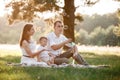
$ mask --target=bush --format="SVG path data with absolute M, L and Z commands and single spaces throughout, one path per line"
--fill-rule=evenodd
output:
M 105 39 L 106 33 L 104 29 L 100 27 L 98 27 L 94 29 L 93 32 L 91 32 L 89 36 L 90 36 L 90 44 L 95 45 L 103 45 Z
M 120 37 L 115 35 L 113 32 L 113 30 L 115 26 L 109 26 L 106 31 L 107 35 L 105 39 L 105 45 L 115 46 L 119 46 L 120 41 Z
M 88 34 L 88 32 L 83 29 L 80 29 L 79 32 L 74 33 L 77 35 L 75 35 L 76 39 L 76 43 L 85 44 L 89 44 L 89 39 L 90 41 Z
M 112 46 L 120 46 L 120 36 L 116 36 L 113 32 L 113 30 L 115 26 L 110 26 L 106 29 L 100 27 L 96 27 L 92 32 L 88 34 L 88 32 L 83 29 L 82 29 L 77 32 L 76 33 L 76 37 L 75 35 L 76 39 L 76 43 L 79 43 L 87 45 L 94 45 L 103 46 L 107 45 Z

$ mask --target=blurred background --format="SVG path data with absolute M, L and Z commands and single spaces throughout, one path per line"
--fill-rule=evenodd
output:
M 75 7 L 79 6 L 81 6 L 76 9 L 75 14 L 76 15 L 80 14 L 81 18 L 81 20 L 80 21 L 76 19 L 75 18 L 74 33 L 75 39 L 75 43 L 81 45 L 88 45 L 107 46 L 120 46 L 120 2 L 116 0 L 100 0 L 95 4 L 91 6 L 83 6 L 82 1 L 84 1 L 85 0 L 78 1 L 80 0 L 75 0 Z M 19 42 L 20 35 L 22 31 L 23 27 L 26 23 L 31 23 L 34 25 L 36 32 L 34 36 L 34 38 L 36 41 L 38 40 L 40 36 L 44 36 L 45 35 L 49 32 L 52 31 L 53 25 L 53 21 L 58 20 L 63 20 L 63 19 L 58 13 L 47 11 L 48 12 L 39 13 L 39 19 L 38 17 L 32 18 L 32 21 L 21 20 L 19 19 L 15 19 L 13 20 L 15 21 L 10 23 L 10 17 L 14 9 L 10 5 L 7 9 L 5 6 L 11 2 L 11 0 L 1 0 L 0 3 L 0 44 L 18 44 Z M 64 0 L 55 0 L 59 2 L 57 4 L 62 7 L 63 5 L 64 7 Z M 12 1 L 17 1 L 15 0 L 14 0 Z M 18 0 L 19 3 L 20 0 Z M 57 18 L 56 16 L 57 14 Z M 66 30 L 66 27 L 65 28 Z

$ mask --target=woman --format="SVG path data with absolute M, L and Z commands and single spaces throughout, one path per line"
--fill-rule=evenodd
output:
M 22 64 L 26 64 L 27 66 L 30 65 L 28 66 L 34 65 L 38 65 L 47 66 L 47 64 L 43 62 L 37 62 L 37 60 L 33 58 L 35 57 L 41 53 L 43 51 L 45 50 L 43 50 L 35 52 L 36 45 L 35 44 L 31 39 L 31 38 L 35 31 L 32 24 L 26 24 L 24 27 L 20 40 L 20 45 L 22 53 L 23 54 L 21 58 L 21 62 Z

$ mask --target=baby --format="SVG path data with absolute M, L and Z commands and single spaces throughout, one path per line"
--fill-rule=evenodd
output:
M 44 51 L 40 53 L 41 54 L 37 56 L 37 60 L 38 62 L 42 61 L 47 63 L 49 65 L 54 63 L 54 58 L 53 54 L 48 51 L 50 50 L 47 50 L 47 40 L 49 40 L 45 37 L 41 37 L 39 40 L 39 44 L 40 44 L 38 48 L 36 49 L 39 50 L 44 50 Z

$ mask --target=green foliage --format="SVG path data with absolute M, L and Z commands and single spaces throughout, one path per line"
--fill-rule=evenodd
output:
M 95 28 L 99 26 L 100 26 L 105 29 L 111 25 L 113 25 L 117 26 L 120 22 L 120 21 L 117 15 L 115 14 L 117 13 L 112 13 L 114 14 L 109 14 L 101 16 L 99 15 L 88 16 L 88 15 L 83 16 L 84 21 L 76 25 L 76 28 L 77 30 L 82 29 L 86 30 L 88 33 L 92 32 L 94 29 Z
M 76 37 L 77 40 L 75 41 L 78 43 L 89 45 L 97 45 L 102 46 L 103 45 L 116 46 L 120 46 L 120 37 L 115 35 L 113 32 L 114 26 L 110 26 L 106 29 L 100 27 L 96 27 L 90 34 L 86 33 L 88 32 L 82 29 L 77 33 L 79 33 Z
M 76 42 L 80 43 L 79 42 L 82 44 L 89 44 L 89 39 L 90 41 L 88 34 L 88 32 L 83 29 L 80 29 L 79 32 L 76 32 L 77 35 L 75 36 L 76 40 Z
M 119 26 L 114 27 L 113 32 L 115 35 L 120 36 L 120 23 Z
M 116 46 L 116 45 L 120 46 L 119 44 L 120 42 L 120 37 L 116 36 L 113 32 L 115 26 L 112 26 L 108 27 L 106 31 L 107 33 L 106 40 L 105 38 L 106 44 L 107 44 L 111 46 Z
M 100 45 L 104 45 L 105 41 L 105 38 L 107 35 L 104 29 L 100 27 L 96 27 L 98 28 L 95 28 L 93 32 L 91 32 L 90 37 L 91 39 L 90 40 L 92 45 L 97 45 L 95 44 Z
M 59 10 L 59 6 L 55 4 L 58 2 L 55 0 L 21 0 L 19 1 L 15 0 L 13 1 L 11 1 L 8 5 L 7 3 L 6 8 L 12 7 L 11 8 L 14 10 L 11 12 L 12 14 L 8 16 L 9 25 L 10 24 L 11 24 L 15 22 L 16 20 L 20 21 L 23 20 L 28 22 L 33 21 L 34 18 L 39 16 L 35 13 L 38 12 L 53 11 L 58 11 Z

